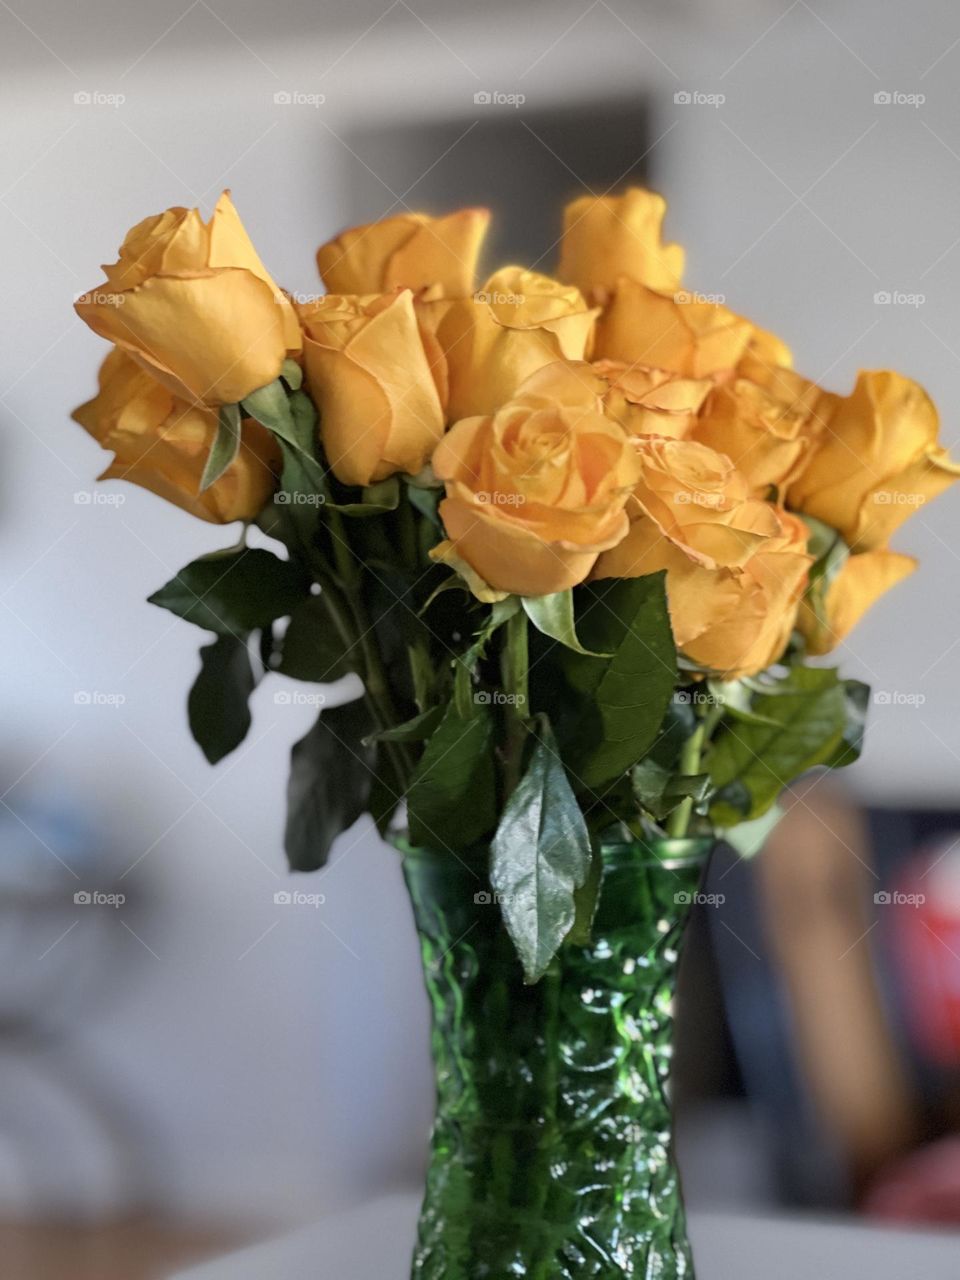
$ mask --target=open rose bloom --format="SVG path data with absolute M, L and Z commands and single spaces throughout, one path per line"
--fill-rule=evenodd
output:
M 893 541 L 959 474 L 940 441 L 937 411 L 921 387 L 897 372 L 862 371 L 845 394 L 797 372 L 783 339 L 683 283 L 684 249 L 663 239 L 663 198 L 639 189 L 570 203 L 554 270 L 483 262 L 486 210 L 399 215 L 341 232 L 316 252 L 325 293 L 287 293 L 273 281 L 225 192 L 208 222 L 195 210 L 171 209 L 132 228 L 104 282 L 76 303 L 81 317 L 109 343 L 96 392 L 73 416 L 112 457 L 100 478 L 131 481 L 208 522 L 242 522 L 224 550 L 194 560 L 149 599 L 207 632 L 187 709 L 194 738 L 214 764 L 238 746 L 251 726 L 250 695 L 262 680 L 336 684 L 308 733 L 292 747 L 284 845 L 292 871 L 321 869 L 337 836 L 367 816 L 402 855 L 431 1001 L 438 1104 L 413 1280 L 573 1274 L 693 1280 L 679 1185 L 669 1143 L 670 998 L 685 921 L 711 850 L 721 840 L 748 856 L 772 829 L 782 788 L 807 769 L 848 765 L 859 755 L 870 691 L 819 658 L 846 645 L 861 616 L 917 566 Z

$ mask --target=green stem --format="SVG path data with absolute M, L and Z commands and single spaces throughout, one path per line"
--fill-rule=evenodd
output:
M 693 776 L 699 772 L 702 752 L 706 733 L 706 723 L 701 722 L 684 745 L 681 753 L 679 773 L 683 776 Z M 686 837 L 693 810 L 693 798 L 688 796 L 683 799 L 670 815 L 667 821 L 667 834 L 672 837 Z
M 331 530 L 335 561 L 349 611 L 352 615 L 355 629 L 353 641 L 360 651 L 363 661 L 362 678 L 367 699 L 377 727 L 382 730 L 394 726 L 399 718 L 394 706 L 383 663 L 362 598 L 362 585 L 356 562 L 346 537 L 342 518 L 338 512 L 329 511 L 328 516 Z M 390 760 L 400 794 L 406 793 L 412 768 L 401 743 L 383 743 Z
M 529 696 L 529 660 L 527 618 L 523 610 L 519 609 L 506 621 L 501 657 L 501 675 L 503 692 L 506 696 L 505 713 L 506 736 L 504 752 L 505 799 L 510 796 L 520 779 L 524 744 L 526 739 Z

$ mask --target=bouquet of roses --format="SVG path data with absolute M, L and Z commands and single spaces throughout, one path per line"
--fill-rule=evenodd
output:
M 583 937 L 595 906 L 597 845 L 604 833 L 747 836 L 755 843 L 784 785 L 805 769 L 849 763 L 858 752 L 868 690 L 809 659 L 833 649 L 879 596 L 915 568 L 888 540 L 905 518 L 959 474 L 938 443 L 938 413 L 920 386 L 893 372 L 862 372 L 847 396 L 821 388 L 795 371 L 784 343 L 722 305 L 682 288 L 683 249 L 661 241 L 662 198 L 636 188 L 621 196 L 581 197 L 567 207 L 555 275 L 501 266 L 478 287 L 476 270 L 489 214 L 473 208 L 440 217 L 406 214 L 346 231 L 317 251 L 325 295 L 288 295 L 269 276 L 225 192 L 207 223 L 196 210 L 173 208 L 132 228 L 102 286 L 77 301 L 79 315 L 113 345 L 101 368 L 99 393 L 73 415 L 114 458 L 101 477 L 132 480 L 206 521 L 242 523 L 238 542 L 188 565 L 150 599 L 209 633 L 188 703 L 192 733 L 212 763 L 239 745 L 250 724 L 250 691 L 274 673 L 322 685 L 355 674 L 355 696 L 321 710 L 314 728 L 293 747 L 286 832 L 288 861 L 299 872 L 322 866 L 335 837 L 367 811 L 385 833 L 404 804 L 410 844 L 475 859 L 497 894 L 528 981 L 538 980 L 570 933 Z

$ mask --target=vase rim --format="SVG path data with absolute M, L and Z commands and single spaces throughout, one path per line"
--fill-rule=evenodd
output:
M 653 868 L 659 867 L 665 870 L 679 870 L 703 864 L 716 842 L 712 836 L 684 837 L 661 836 L 630 839 L 617 836 L 602 838 L 599 843 L 609 865 L 632 865 Z M 432 862 L 439 863 L 449 858 L 449 854 L 429 847 L 413 845 L 405 831 L 392 832 L 388 840 L 402 855 L 405 861 Z M 649 856 L 651 850 L 661 849 L 663 851 Z

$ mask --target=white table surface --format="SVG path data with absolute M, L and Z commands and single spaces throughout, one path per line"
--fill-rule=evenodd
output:
M 699 1280 L 958 1280 L 960 1276 L 960 1233 L 913 1232 L 788 1216 L 760 1217 L 735 1214 L 692 1213 L 690 1223 Z M 409 1265 L 419 1205 L 419 1195 L 404 1192 L 329 1217 L 294 1234 L 178 1274 L 173 1280 L 399 1280 L 409 1280 Z

